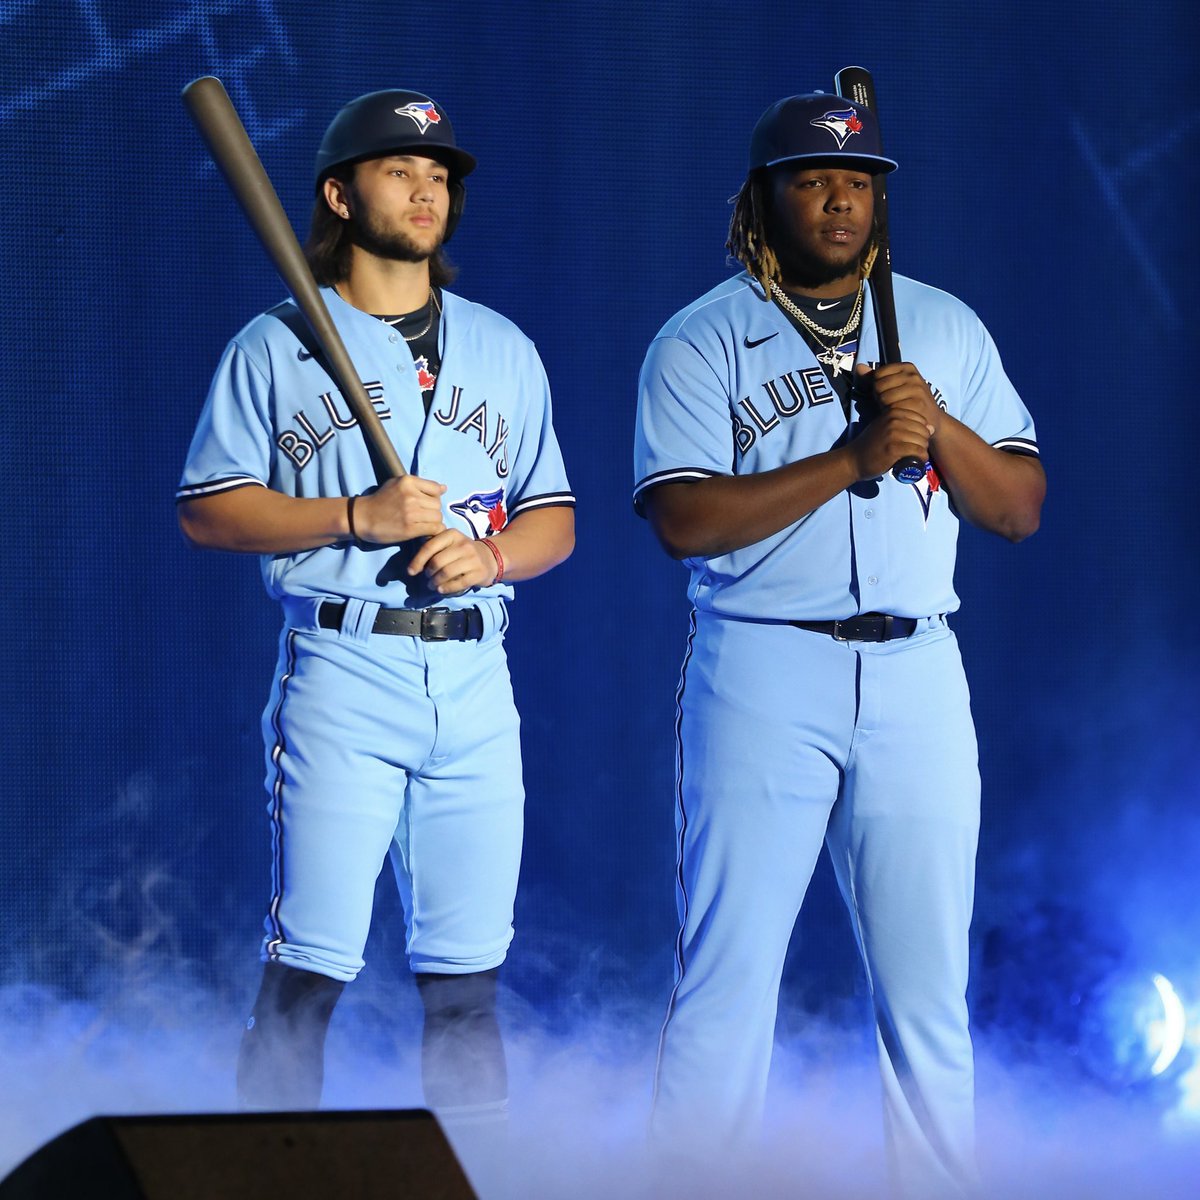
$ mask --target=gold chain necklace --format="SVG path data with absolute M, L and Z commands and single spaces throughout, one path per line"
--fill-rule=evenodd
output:
M 831 330 L 819 325 L 790 298 L 774 280 L 770 280 L 770 289 L 775 300 L 785 311 L 797 319 L 821 344 L 821 348 L 815 354 L 816 360 L 826 366 L 833 377 L 851 368 L 853 356 L 840 353 L 843 339 L 857 329 L 861 317 L 864 295 L 864 285 L 861 281 L 849 320 L 841 329 Z
M 431 286 L 427 303 L 430 309 L 429 318 L 424 328 L 419 332 L 411 336 L 400 334 L 408 344 L 414 342 L 426 335 L 432 327 L 436 314 L 440 314 L 440 307 L 437 303 L 436 293 Z M 384 319 L 384 323 L 393 327 L 405 319 L 402 315 L 391 320 Z
M 860 282 L 855 301 L 849 320 L 840 330 L 830 330 L 820 325 L 811 318 L 797 305 L 792 300 L 774 280 L 769 280 L 771 291 L 777 303 L 823 341 L 831 341 L 835 344 L 857 327 L 861 314 L 864 295 L 864 284 Z

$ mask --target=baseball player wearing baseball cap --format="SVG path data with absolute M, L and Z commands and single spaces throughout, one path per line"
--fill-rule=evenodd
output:
M 335 116 L 316 155 L 314 219 L 306 251 L 336 325 L 408 474 L 377 485 L 368 448 L 290 302 L 257 317 L 232 339 L 212 381 L 178 489 L 181 528 L 195 545 L 259 553 L 266 587 L 284 608 L 278 663 L 263 721 L 273 865 L 260 990 L 242 1043 L 238 1072 L 240 1102 L 249 1109 L 313 1108 L 321 1097 L 325 1031 L 342 988 L 361 971 L 377 874 L 390 856 L 405 912 L 408 956 L 424 1006 L 423 1077 L 427 1102 L 445 1118 L 499 1119 L 506 1101 L 506 1070 L 495 1011 L 496 975 L 510 945 L 524 806 L 517 721 L 503 644 L 513 583 L 541 575 L 573 550 L 573 500 L 553 427 L 547 380 L 534 345 L 505 317 L 445 290 L 453 274 L 441 250 L 463 208 L 463 180 L 476 161 L 458 146 L 446 111 L 424 94 L 392 89 L 358 98 Z
M 660 1044 L 652 1125 L 663 1145 L 703 1150 L 756 1129 L 763 1107 L 784 955 L 822 843 L 828 846 L 874 1000 L 892 1174 L 909 1197 L 962 1196 L 973 1188 L 973 1066 L 965 997 L 980 802 L 976 741 L 958 646 L 946 617 L 959 607 L 952 577 L 960 519 L 1016 542 L 1036 530 L 1045 486 L 1031 418 L 1003 370 L 993 341 L 972 311 L 951 296 L 906 278 L 894 279 L 901 340 L 909 361 L 880 366 L 868 280 L 873 244 L 873 174 L 891 170 L 869 110 L 834 95 L 789 96 L 768 109 L 752 132 L 748 175 L 734 201 L 728 248 L 745 269 L 673 316 L 650 345 L 641 374 L 635 446 L 635 502 L 670 555 L 689 566 L 692 615 L 679 691 L 677 804 L 679 932 L 676 977 Z M 889 468 L 908 456 L 931 464 L 918 484 L 899 483 Z

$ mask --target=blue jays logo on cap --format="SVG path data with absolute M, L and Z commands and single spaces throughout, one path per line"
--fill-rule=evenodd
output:
M 896 168 L 896 162 L 882 154 L 878 124 L 867 106 L 845 98 L 818 92 L 784 98 L 771 106 L 762 115 L 752 131 L 748 167 L 752 170 L 808 159 L 845 159 L 852 168 L 874 173 L 888 172 Z
M 811 120 L 809 124 L 827 130 L 834 138 L 839 149 L 843 148 L 850 137 L 863 131 L 864 125 L 854 109 L 847 108 L 828 112 L 821 117 Z
M 450 509 L 467 521 L 477 539 L 482 539 L 502 530 L 508 521 L 504 505 L 504 489 L 500 488 L 489 492 L 476 492 L 462 500 L 451 504 Z
M 432 102 L 414 102 L 394 109 L 395 114 L 408 117 L 415 123 L 422 134 L 432 125 L 437 125 L 443 119 Z

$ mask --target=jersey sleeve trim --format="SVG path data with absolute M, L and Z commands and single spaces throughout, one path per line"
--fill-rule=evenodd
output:
M 638 515 L 644 515 L 643 507 L 645 494 L 653 488 L 666 483 L 684 481 L 696 481 L 719 476 L 721 472 L 703 468 L 689 467 L 664 469 L 646 476 L 635 486 L 633 497 L 634 508 Z
M 225 479 L 178 487 L 176 494 L 176 503 L 184 501 L 234 490 L 249 486 L 267 487 L 261 480 L 250 476 L 233 476 Z
M 993 448 L 1015 454 L 1034 457 L 1040 457 L 1040 452 L 1038 444 L 1028 439 L 1016 437 L 1010 437 L 991 444 Z
M 508 516 L 511 519 L 525 512 L 540 508 L 557 507 L 575 507 L 576 499 L 572 492 L 555 492 L 527 498 L 523 498 L 510 508 Z

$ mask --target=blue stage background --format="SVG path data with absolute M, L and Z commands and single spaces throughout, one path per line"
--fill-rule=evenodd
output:
M 888 149 L 902 164 L 890 187 L 895 268 L 959 295 L 981 314 L 1036 419 L 1050 484 L 1041 533 L 1020 548 L 966 529 L 961 540 L 959 631 L 973 687 L 985 782 L 974 991 L 997 1036 L 1120 970 L 1169 975 L 1193 1012 L 1200 997 L 1197 772 L 1198 518 L 1192 491 L 1200 89 L 1195 72 L 1196 7 L 1185 0 L 1079 6 L 1063 3 L 807 6 L 772 2 L 552 3 L 324 6 L 308 0 L 7 0 L 0 8 L 0 143 L 6 167 L 3 486 L 5 836 L 0 837 L 0 1019 L 15 1028 L 56 1002 L 104 1004 L 143 980 L 176 977 L 243 1007 L 251 991 L 268 864 L 258 719 L 271 673 L 278 620 L 251 559 L 191 552 L 177 533 L 172 495 L 208 378 L 227 338 L 282 290 L 188 122 L 178 91 L 202 73 L 224 79 L 299 233 L 307 229 L 313 150 L 328 119 L 349 97 L 383 86 L 411 86 L 437 96 L 480 163 L 452 249 L 461 293 L 506 312 L 539 344 L 554 389 L 557 427 L 578 498 L 578 551 L 562 569 L 518 588 L 510 644 L 527 756 L 528 832 L 509 1003 L 545 1028 L 571 1027 L 589 1013 L 661 1004 L 672 972 L 672 699 L 686 626 L 685 572 L 665 558 L 629 505 L 636 374 L 648 340 L 671 313 L 729 272 L 722 244 L 753 121 L 779 95 L 831 86 L 835 69 L 855 61 L 875 70 Z M 787 981 L 788 1010 L 858 1027 L 866 993 L 834 887 L 823 867 L 800 924 Z M 368 972 L 403 979 L 396 901 L 384 888 Z M 988 944 L 1025 946 L 1030 967 L 1009 991 Z

